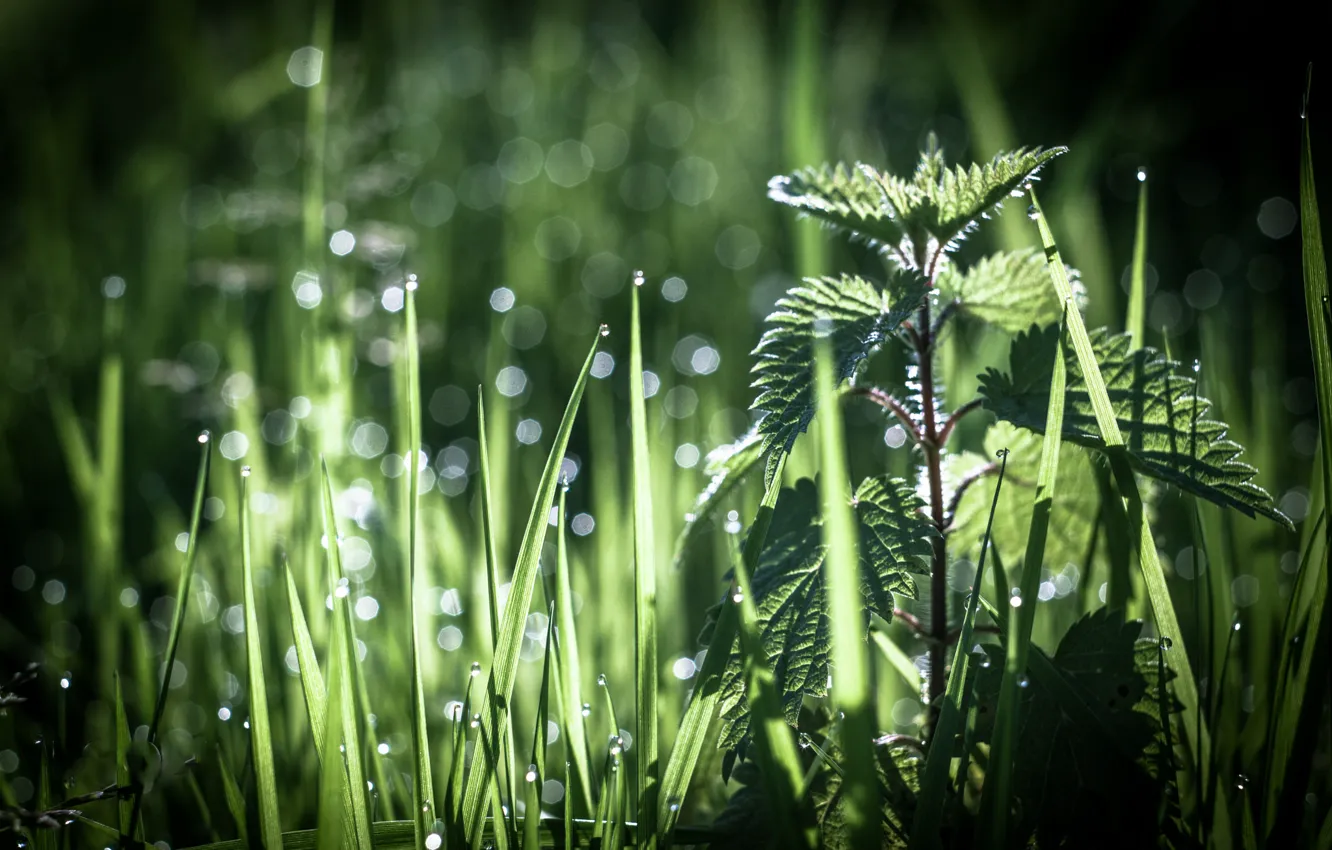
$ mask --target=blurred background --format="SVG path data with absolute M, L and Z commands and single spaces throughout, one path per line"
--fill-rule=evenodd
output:
M 218 450 L 193 609 L 165 727 L 164 772 L 244 749 L 231 713 L 244 705 L 236 503 L 239 464 L 253 465 L 260 581 L 272 587 L 273 623 L 284 623 L 278 552 L 289 555 L 310 612 L 324 599 L 311 469 L 328 456 L 349 541 L 364 662 L 387 687 L 378 728 L 392 808 L 393 754 L 407 748 L 399 525 L 405 433 L 399 350 L 405 273 L 419 275 L 425 455 L 421 484 L 429 526 L 433 707 L 457 698 L 468 663 L 489 654 L 475 499 L 478 385 L 484 388 L 496 466 L 501 552 L 510 560 L 568 391 L 600 323 L 611 326 L 571 445 L 568 529 L 579 598 L 597 606 L 585 650 L 615 686 L 632 687 L 631 576 L 626 510 L 628 289 L 633 270 L 642 269 L 663 607 L 663 727 L 667 745 L 692 673 L 703 611 L 719 597 L 721 566 L 671 571 L 672 542 L 704 477 L 702 457 L 749 427 L 749 354 L 772 303 L 799 275 L 881 270 L 876 259 L 765 200 L 767 179 L 800 166 L 846 159 L 907 172 L 931 132 L 956 163 L 1024 145 L 1069 145 L 1038 185 L 1066 259 L 1082 271 L 1090 324 L 1122 328 L 1140 167 L 1149 174 L 1148 342 L 1203 364 L 1203 385 L 1285 513 L 1303 521 L 1317 431 L 1305 327 L 1296 212 L 1300 105 L 1311 38 L 1273 4 L 857 3 L 469 3 L 8 0 L 0 5 L 0 653 L 6 668 L 41 661 L 29 726 L 0 729 L 0 765 L 17 795 L 36 780 L 31 731 L 55 716 L 79 787 L 106 782 L 110 671 L 126 672 L 132 728 L 147 721 L 181 558 L 200 429 L 211 429 Z M 1235 550 L 1263 552 L 1224 593 L 1279 619 L 1298 538 L 1242 520 Z M 291 710 L 275 745 L 288 777 L 313 777 L 287 632 L 273 628 L 271 700 Z M 946 353 L 949 404 L 970 399 L 983 366 L 1003 363 L 1004 340 L 963 325 Z M 909 449 L 885 446 L 885 420 L 859 408 L 850 418 L 857 465 L 909 473 Z M 1037 241 L 1021 201 L 968 242 L 965 258 Z M 1161 523 L 1162 549 L 1184 580 L 1194 578 L 1190 525 Z M 217 825 L 171 820 L 164 806 L 148 823 L 175 843 L 207 839 Z M 290 825 L 313 825 L 312 793 L 282 810 Z M 523 659 L 539 662 L 545 626 L 535 613 Z

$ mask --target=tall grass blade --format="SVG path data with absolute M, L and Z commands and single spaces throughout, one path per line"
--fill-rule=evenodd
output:
M 1123 451 L 1124 440 L 1113 413 L 1105 383 L 1098 366 L 1082 317 L 1077 309 L 1065 309 L 1067 332 L 1075 350 L 1120 495 L 1124 498 L 1137 548 L 1140 565 L 1159 635 L 1181 649 L 1172 666 L 1177 675 L 1174 681 L 1175 695 L 1181 702 L 1185 716 L 1194 715 L 1199 703 L 1198 690 L 1193 670 L 1183 649 L 1185 643 L 1157 550 L 1155 539 L 1148 521 L 1136 480 Z M 1033 190 L 1031 197 L 1057 294 L 1068 306 L 1073 304 L 1072 292 L 1067 273 L 1051 230 Z M 1188 750 L 1206 755 L 1210 749 L 1210 735 L 1205 725 L 1185 724 Z M 1228 822 L 1223 798 L 1218 809 L 1218 821 Z M 1179 759 L 1179 765 L 1190 765 L 1190 759 Z
M 355 653 L 347 580 L 344 576 L 340 552 L 341 537 L 337 530 L 331 481 L 326 461 L 321 462 L 323 483 L 323 520 L 327 551 L 328 582 L 333 604 L 333 649 L 330 653 L 329 708 L 325 715 L 342 725 L 337 739 L 325 728 L 325 740 L 338 740 L 345 756 L 346 785 L 350 798 L 352 832 L 350 843 L 360 850 L 370 850 L 369 813 L 366 796 L 367 788 L 362 757 L 361 737 L 357 721 L 355 697 L 353 692 Z M 326 748 L 324 766 L 328 770 L 330 753 Z
M 323 753 L 324 725 L 327 694 L 324 679 L 320 669 L 305 615 L 290 567 L 284 563 L 284 574 L 286 583 L 290 620 L 304 700 L 317 754 L 322 761 Z
M 1031 523 L 1018 588 L 1016 616 L 1009 618 L 1005 665 L 1001 681 L 981 810 L 982 845 L 998 850 L 1007 846 L 1012 772 L 1019 732 L 1020 684 L 1026 673 L 1036 610 L 1037 593 L 1056 488 L 1064 409 L 1066 372 L 1064 340 L 1066 330 L 1078 312 L 1066 297 L 1065 320 L 1061 324 L 1060 343 L 1055 350 L 1045 436 L 1043 442 Z M 1052 271 L 1064 272 L 1062 261 L 1047 249 Z
M 815 396 L 820 418 L 820 486 L 823 517 L 823 539 L 828 551 L 823 566 L 831 624 L 832 667 L 835 671 L 833 702 L 843 715 L 840 729 L 845 777 L 843 788 L 843 810 L 852 849 L 872 850 L 880 845 L 880 836 L 877 774 L 871 744 L 874 734 L 870 660 L 864 634 L 864 602 L 862 597 L 857 523 L 850 504 L 851 497 L 842 415 L 834 376 L 833 353 L 827 336 L 815 340 Z
M 409 608 L 411 670 L 412 734 L 415 768 L 413 780 L 413 820 L 417 827 L 416 842 L 423 847 L 436 819 L 421 659 L 420 638 L 421 616 L 418 610 L 419 572 L 418 562 L 419 538 L 419 484 L 421 444 L 421 412 L 419 347 L 416 310 L 417 277 L 409 274 L 406 282 L 405 305 L 408 418 L 409 437 L 407 486 L 408 526 L 408 565 L 406 586 Z
M 1268 775 L 1267 818 L 1268 846 L 1289 846 L 1298 835 L 1304 812 L 1303 802 L 1322 718 L 1325 689 L 1328 684 L 1329 638 L 1332 633 L 1332 618 L 1327 599 L 1332 590 L 1327 574 L 1327 557 L 1332 548 L 1332 523 L 1324 523 L 1305 545 L 1312 552 L 1321 546 L 1323 556 L 1303 568 L 1290 604 L 1299 605 L 1305 570 L 1312 566 L 1316 582 L 1302 635 L 1304 645 L 1293 672 L 1273 704 L 1287 707 L 1277 720 Z M 1329 287 L 1313 167 L 1308 108 L 1311 66 L 1306 84 L 1300 168 L 1300 217 L 1305 300 L 1313 361 L 1321 445 L 1323 505 L 1332 505 L 1332 333 L 1329 316 Z M 1287 644 L 1297 636 L 1285 634 Z
M 973 690 L 967 686 L 974 676 L 974 662 L 970 651 L 976 615 L 983 586 L 984 569 L 992 529 L 1006 469 L 1008 451 L 1004 450 L 986 529 L 965 613 L 958 637 L 944 698 L 927 756 L 912 827 L 911 845 L 917 848 L 940 847 L 939 829 L 943 821 L 945 800 L 953 755 L 953 743 L 964 724 Z M 958 779 L 966 771 L 969 759 L 969 748 L 963 747 Z
M 534 724 L 531 760 L 524 775 L 525 797 L 524 827 L 522 847 L 526 850 L 540 850 L 540 833 L 542 793 L 546 771 L 546 750 L 548 745 L 549 695 L 552 684 L 552 669 L 555 652 L 555 613 L 553 602 L 550 607 L 538 705 Z
M 657 719 L 658 663 L 656 612 L 656 579 L 651 470 L 648 446 L 640 320 L 640 290 L 644 280 L 642 272 L 636 272 L 631 294 L 630 403 L 635 581 L 635 655 L 636 784 L 638 807 L 637 841 L 639 845 L 655 849 L 658 839 L 656 828 L 659 782 Z
M 219 746 L 217 753 L 217 759 L 219 764 L 225 801 L 239 834 L 248 847 L 249 842 L 247 829 L 246 806 L 244 795 L 234 775 L 228 765 L 226 759 Z
M 557 529 L 557 572 L 555 580 L 555 607 L 558 671 L 562 701 L 560 708 L 565 723 L 566 751 L 576 774 L 586 811 L 590 813 L 595 809 L 591 787 L 590 756 L 582 711 L 583 695 L 581 688 L 581 663 L 573 613 L 573 598 L 566 541 L 567 526 L 565 510 L 567 486 L 562 487 L 559 502 L 559 521 Z M 567 787 L 566 809 L 572 806 L 573 787 Z
M 465 843 L 466 837 L 462 825 L 461 805 L 465 763 L 467 731 L 469 724 L 473 683 L 480 674 L 480 662 L 473 662 L 461 704 L 452 709 L 449 719 L 454 722 L 453 749 L 451 756 L 449 776 L 445 795 L 446 805 L 446 827 L 448 831 L 447 847 L 460 847 Z
M 350 834 L 346 832 L 346 805 L 348 770 L 353 753 L 353 747 L 345 734 L 348 725 L 343 719 L 350 699 L 350 688 L 347 680 L 349 669 L 346 657 L 345 631 L 335 625 L 330 641 L 329 664 L 329 695 L 326 705 L 323 739 L 320 743 L 322 769 L 319 782 L 317 850 L 341 850 L 346 846 L 360 846 L 354 823 L 356 813 L 352 814 L 353 830 Z M 330 547 L 336 545 L 330 540 Z
M 722 677 L 738 632 L 739 614 L 732 594 L 728 594 L 722 605 L 701 668 L 696 672 L 695 681 L 664 775 L 658 827 L 665 844 L 670 845 L 680 812 L 719 700 Z M 752 575 L 766 539 L 781 486 L 785 457 L 779 458 L 743 547 L 743 560 L 747 571 Z
M 250 469 L 243 466 L 241 485 L 240 527 L 244 592 L 245 638 L 251 748 L 251 758 L 255 777 L 259 819 L 259 834 L 265 850 L 278 850 L 281 846 L 281 829 L 269 714 L 256 600 L 251 548 L 249 485 Z
M 1130 270 L 1130 287 L 1125 328 L 1132 336 L 1131 350 L 1135 350 L 1144 344 L 1146 287 L 1145 280 L 1147 233 L 1147 174 L 1145 168 L 1138 171 L 1139 188 L 1132 259 Z
M 508 705 L 516 679 L 518 656 L 539 563 L 540 554 L 548 526 L 548 511 L 554 500 L 561 466 L 576 415 L 601 337 L 609 331 L 603 326 L 589 351 L 575 384 L 544 469 L 522 541 L 500 627 L 494 662 L 489 675 L 486 702 L 492 702 L 489 694 L 493 693 L 499 729 L 508 724 Z M 474 768 L 468 776 L 463 805 L 467 833 L 474 839 L 482 828 L 491 779 L 489 767 L 484 765 L 479 769 Z M 495 736 L 494 730 L 487 732 L 483 726 L 490 721 L 490 712 L 482 707 L 483 735 Z
M 123 788 L 131 786 L 132 778 L 129 762 L 131 739 L 125 707 L 120 675 L 117 671 L 114 678 L 115 688 L 115 709 L 116 783 Z M 121 797 L 117 804 L 117 822 L 120 841 L 122 846 L 130 836 L 132 803 L 127 797 Z
M 178 583 L 174 611 L 161 673 L 161 681 L 151 720 L 148 727 L 147 743 L 155 746 L 157 732 L 170 690 L 170 684 L 185 618 L 197 556 L 199 531 L 211 459 L 211 437 L 205 430 L 199 436 L 201 450 L 191 513 L 184 565 Z M 134 834 L 141 815 L 143 798 L 141 789 L 136 789 L 131 813 L 129 834 Z

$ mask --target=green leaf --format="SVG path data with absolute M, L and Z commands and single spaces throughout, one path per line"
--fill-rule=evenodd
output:
M 901 258 L 908 267 L 914 254 L 911 239 L 903 226 L 907 215 L 924 200 L 919 189 L 891 175 L 881 173 L 863 163 L 851 168 L 840 162 L 836 167 L 806 168 L 788 176 L 776 176 L 769 181 L 768 194 L 772 200 L 785 204 L 866 241 L 874 248 Z
M 813 481 L 804 479 L 781 492 L 772 520 L 772 530 L 747 593 L 752 593 L 757 605 L 763 646 L 780 692 L 788 722 L 796 723 L 803 696 L 825 697 L 828 691 L 831 632 L 822 567 L 827 548 L 823 541 L 818 491 Z M 861 589 L 867 610 L 891 620 L 894 594 L 914 596 L 916 586 L 910 572 L 924 572 L 933 527 L 919 510 L 923 505 L 910 486 L 900 479 L 871 478 L 864 481 L 854 495 L 860 545 Z M 722 720 L 721 747 L 734 748 L 747 738 L 749 717 L 744 697 L 744 679 L 740 654 L 734 651 L 723 675 L 720 705 Z
M 246 664 L 249 695 L 251 755 L 258 804 L 259 836 L 265 850 L 279 850 L 282 844 L 278 797 L 272 743 L 272 726 L 269 716 L 261 637 L 259 627 L 251 549 L 250 510 L 248 485 L 249 479 L 249 467 L 242 468 L 240 520 L 242 569 L 243 574 Z
M 1035 179 L 1038 171 L 1051 160 L 1067 151 L 1063 146 L 1046 150 L 1023 148 L 1013 152 L 1000 153 L 985 165 L 973 164 L 968 168 L 958 167 L 948 169 L 939 151 L 924 153 L 913 183 L 925 195 L 926 201 L 916 216 L 925 216 L 922 225 L 932 238 L 949 251 L 947 244 L 974 228 L 977 219 L 988 215 L 1010 197 L 1021 197 L 1025 186 Z
M 1009 846 L 1028 846 L 1027 837 L 1034 833 L 1041 847 L 1155 847 L 1156 813 L 1164 788 L 1149 756 L 1160 731 L 1158 695 L 1145 674 L 1142 657 L 1137 639 L 1143 625 L 1103 608 L 1078 620 L 1065 635 L 1052 659 L 1033 647 L 1029 679 L 1020 690 L 1021 705 L 1016 754 L 1012 769 L 1012 791 L 1017 800 L 1017 837 Z M 1002 670 L 1002 649 L 989 644 L 976 681 L 978 740 L 988 740 L 994 727 Z M 1088 819 L 1086 812 L 1121 811 L 1122 817 Z
M 1042 325 L 1057 323 L 1062 315 L 1063 306 L 1050 285 L 1048 267 L 1044 256 L 1033 248 L 1018 251 L 998 253 L 982 259 L 964 270 L 948 263 L 938 274 L 936 281 L 941 300 L 956 301 L 961 311 L 974 316 L 1010 334 L 1017 334 L 1033 324 Z
M 813 347 L 816 331 L 828 322 L 827 330 L 833 352 L 834 380 L 836 385 L 851 377 L 860 363 L 886 341 L 919 304 L 926 291 L 926 283 L 914 273 L 898 272 L 886 287 L 857 276 L 807 279 L 804 286 L 794 287 L 776 305 L 778 309 L 767 318 L 767 328 L 752 354 L 757 358 L 752 386 L 760 392 L 751 407 L 767 414 L 757 425 L 763 440 L 761 452 L 769 457 L 767 477 L 770 481 L 775 454 L 769 451 L 775 447 L 787 452 L 812 420 L 815 410 L 813 388 Z
M 1227 425 L 1205 418 L 1211 402 L 1196 395 L 1194 378 L 1174 374 L 1177 365 L 1148 346 L 1130 352 L 1131 335 L 1116 335 L 1103 328 L 1088 333 L 1095 359 L 1104 378 L 1114 416 L 1124 440 L 1127 458 L 1135 470 L 1220 505 L 1234 508 L 1249 516 L 1264 515 L 1292 529 L 1292 522 L 1272 505 L 1270 494 L 1252 482 L 1257 470 L 1238 460 L 1243 448 L 1226 437 Z M 1034 328 L 1015 339 L 1010 350 L 1011 376 L 990 368 L 980 379 L 986 406 L 1000 418 L 1031 430 L 1044 431 L 1051 364 L 1058 331 Z M 1079 360 L 1069 360 L 1063 438 L 1094 449 L 1105 449 Z
M 243 836 L 247 836 L 246 817 L 246 809 L 244 796 L 233 774 L 228 766 L 226 759 L 219 747 L 217 754 L 222 780 L 224 795 L 229 811 L 236 825 L 238 832 Z

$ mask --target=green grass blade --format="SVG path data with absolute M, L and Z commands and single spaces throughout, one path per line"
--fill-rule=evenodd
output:
M 1301 568 L 1300 579 L 1291 597 L 1291 606 L 1298 604 L 1307 567 L 1313 567 L 1316 580 L 1303 634 L 1304 645 L 1298 662 L 1274 705 L 1288 706 L 1277 721 L 1267 782 L 1268 792 L 1265 827 L 1269 830 L 1268 846 L 1290 846 L 1297 837 L 1304 816 L 1303 799 L 1321 723 L 1323 698 L 1328 678 L 1330 621 L 1328 599 L 1332 589 L 1327 576 L 1326 562 L 1332 547 L 1332 522 L 1321 525 L 1321 541 L 1316 528 L 1306 545 L 1306 555 L 1321 545 L 1323 557 Z M 1304 285 L 1320 427 L 1323 497 L 1324 506 L 1332 505 L 1332 328 L 1329 324 L 1329 287 L 1312 159 L 1312 146 L 1308 107 L 1311 67 L 1306 85 L 1300 168 L 1300 215 Z M 1284 634 L 1287 646 L 1295 635 Z
M 246 806 L 243 792 L 228 765 L 225 757 L 219 746 L 217 753 L 217 757 L 221 773 L 224 795 L 227 806 L 238 831 L 248 845 L 246 815 Z
M 473 662 L 461 704 L 449 718 L 454 723 L 453 748 L 451 756 L 449 776 L 445 797 L 446 803 L 446 825 L 449 837 L 448 847 L 460 847 L 467 841 L 462 822 L 461 806 L 465 761 L 467 732 L 471 715 L 472 686 L 481 671 L 479 662 Z
M 418 610 L 419 572 L 418 560 L 419 540 L 419 464 L 417 460 L 421 451 L 421 415 L 419 345 L 417 328 L 416 303 L 417 280 L 415 275 L 409 275 L 406 282 L 405 303 L 408 414 L 410 439 L 407 454 L 412 459 L 408 466 L 407 482 L 408 528 L 408 566 L 406 584 L 409 612 L 411 668 L 412 736 L 415 765 L 413 780 L 413 820 L 417 825 L 416 842 L 423 847 L 436 819 L 420 647 L 421 614 Z
M 507 724 L 508 707 L 517 673 L 518 654 L 539 564 L 539 557 L 548 527 L 548 511 L 553 501 L 559 481 L 559 473 L 577 412 L 602 335 L 609 332 L 603 326 L 587 355 L 572 392 L 541 478 L 512 578 L 512 589 L 505 606 L 499 632 L 495 658 L 488 679 L 494 685 L 486 690 L 497 695 L 499 704 L 497 710 L 500 728 Z M 469 836 L 479 835 L 488 801 L 489 768 L 484 766 L 469 773 L 463 802 L 464 816 Z M 482 710 L 483 724 L 489 721 L 490 712 Z
M 319 782 L 317 850 L 341 850 L 346 846 L 359 846 L 354 828 L 350 835 L 346 831 L 348 768 L 355 752 L 344 734 L 348 725 L 344 720 L 346 704 L 350 702 L 350 688 L 347 679 L 349 671 L 346 657 L 345 630 L 335 626 L 330 642 L 329 661 L 329 697 L 326 703 L 323 739 L 320 743 L 322 768 Z M 330 539 L 330 548 L 336 545 Z
M 292 631 L 304 700 L 317 754 L 322 762 L 323 752 L 324 727 L 327 693 L 314 648 L 313 643 L 294 578 L 288 565 L 284 564 L 284 570 Z
M 823 566 L 831 624 L 832 666 L 836 671 L 832 693 L 834 705 L 842 712 L 841 741 L 846 775 L 843 787 L 843 810 L 852 849 L 872 850 L 880 845 L 878 782 L 871 743 L 874 733 L 870 661 L 864 635 L 864 603 L 862 595 L 856 520 L 849 502 L 851 498 L 842 415 L 835 383 L 832 351 L 827 336 L 815 340 L 815 397 L 820 419 L 821 474 L 819 479 L 823 516 L 823 539 L 828 551 Z
M 328 583 L 333 602 L 333 645 L 335 649 L 330 655 L 329 709 L 325 717 L 338 717 L 341 725 L 340 742 L 345 748 L 346 787 L 350 795 L 352 831 L 352 844 L 361 850 L 369 850 L 371 845 L 362 747 L 354 693 L 355 661 L 351 613 L 340 554 L 341 537 L 337 530 L 330 474 L 326 462 L 321 463 L 323 480 L 323 518 L 327 547 Z M 324 769 L 328 769 L 328 751 L 326 750 Z M 338 710 L 336 716 L 332 710 L 335 703 Z M 330 737 L 326 728 L 325 739 Z
M 664 775 L 658 824 L 664 843 L 669 844 L 675 831 L 684 798 L 688 789 L 719 700 L 722 675 L 736 639 L 739 620 L 738 607 L 734 602 L 733 594 L 728 594 L 722 605 L 701 668 L 696 672 L 695 681 Z M 785 459 L 781 457 L 766 488 L 760 507 L 748 533 L 743 550 L 743 558 L 747 571 L 752 574 L 766 539 L 781 486 Z
M 1091 343 L 1080 313 L 1075 309 L 1066 309 L 1067 332 L 1075 350 L 1120 495 L 1124 497 L 1138 551 L 1140 566 L 1157 625 L 1158 634 L 1181 648 L 1185 646 L 1178 619 L 1158 556 L 1156 544 L 1133 473 L 1122 451 L 1124 441 L 1113 413 L 1104 381 L 1093 353 Z M 1037 213 L 1036 217 L 1058 295 L 1067 304 L 1072 305 L 1072 292 L 1065 267 L 1048 223 L 1033 192 L 1031 197 Z M 1176 656 L 1174 688 L 1186 716 L 1195 715 L 1199 702 L 1198 690 L 1193 670 L 1185 653 L 1181 652 Z M 1189 751 L 1206 755 L 1210 749 L 1210 735 L 1206 725 L 1184 724 Z M 1223 798 L 1217 812 L 1219 822 L 1229 822 Z M 1179 765 L 1190 765 L 1190 759 L 1179 759 Z
M 211 440 L 208 431 L 203 431 L 198 439 L 202 446 L 193 500 L 184 564 L 178 583 L 175 605 L 161 676 L 161 682 L 147 736 L 148 743 L 155 744 L 157 732 L 170 690 L 170 682 L 188 605 L 189 595 L 196 564 L 199 531 L 211 459 Z M 130 834 L 134 833 L 141 816 L 143 798 L 140 790 L 135 791 L 130 820 Z
M 874 629 L 871 633 L 871 638 L 889 664 L 899 675 L 909 687 L 912 693 L 920 694 L 922 688 L 922 679 L 921 672 L 904 650 L 895 643 L 888 634 Z
M 984 569 L 990 538 L 1006 468 L 1008 451 L 1001 452 L 1001 465 L 974 579 L 957 641 L 944 699 L 928 753 L 912 826 L 912 846 L 919 848 L 940 846 L 939 830 L 943 821 L 945 800 L 953 755 L 953 741 L 962 729 L 966 717 L 971 689 L 967 687 L 974 671 L 971 647 L 975 620 L 983 585 Z M 966 773 L 969 751 L 964 747 L 958 774 Z
M 1131 350 L 1135 350 L 1143 345 L 1145 332 L 1145 277 L 1147 234 L 1147 174 L 1145 169 L 1138 169 L 1139 190 L 1130 278 L 1130 289 L 1125 328 L 1132 336 Z
M 656 614 L 656 577 L 653 526 L 652 487 L 643 383 L 643 364 L 640 319 L 640 289 L 643 283 L 642 273 L 636 271 L 631 296 L 630 406 L 635 580 L 635 703 L 636 733 L 635 742 L 638 812 L 637 843 L 650 848 L 657 847 L 656 822 L 659 786 L 657 711 L 658 661 Z
M 548 745 L 549 695 L 552 684 L 552 669 L 555 652 L 555 611 L 552 603 L 549 613 L 541 683 L 537 710 L 534 723 L 531 759 L 524 775 L 525 798 L 524 829 L 522 847 L 526 850 L 538 850 L 540 846 L 540 817 L 543 785 L 546 774 L 546 750 Z
M 579 788 L 587 811 L 594 811 L 594 802 L 591 789 L 590 756 L 581 709 L 583 698 L 581 687 L 581 666 L 572 603 L 573 598 L 566 541 L 567 523 L 565 517 L 566 487 L 562 487 L 559 502 L 559 521 L 557 529 L 557 573 L 555 582 L 558 664 L 562 701 L 561 714 L 565 721 L 566 751 L 577 775 Z M 573 789 L 568 787 L 565 793 L 572 798 Z M 566 798 L 566 809 L 573 802 Z
M 251 750 L 259 812 L 259 833 L 264 849 L 275 850 L 281 847 L 281 829 L 269 714 L 256 600 L 251 548 L 249 496 L 248 488 L 250 469 L 243 466 L 240 493 L 240 531 L 244 596 L 245 630 Z
M 123 788 L 131 785 L 131 773 L 129 761 L 131 739 L 125 707 L 120 674 L 116 672 L 114 679 L 115 687 L 116 761 L 116 784 Z M 118 834 L 122 843 L 129 838 L 132 803 L 128 798 L 121 797 L 117 805 L 117 816 Z
M 1056 488 L 1064 409 L 1066 370 L 1063 330 L 1072 322 L 1078 311 L 1066 307 L 1060 335 L 1061 343 L 1055 350 L 1046 428 L 1038 472 L 1034 506 L 1019 584 L 1020 593 L 1014 600 L 1017 606 L 1016 616 L 1009 618 L 1006 657 L 996 708 L 995 723 L 981 809 L 982 840 L 986 846 L 999 850 L 1007 846 L 1011 779 L 1019 731 L 1020 683 L 1026 672 L 1036 609 L 1037 593 Z M 1052 255 L 1047 248 L 1051 269 L 1063 273 L 1064 267 L 1056 252 Z

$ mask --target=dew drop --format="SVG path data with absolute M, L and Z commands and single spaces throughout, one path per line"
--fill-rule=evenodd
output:
M 241 467 L 241 473 L 242 477 L 246 478 L 250 477 L 251 473 L 251 467 L 248 465 L 246 465 Z
M 680 803 L 678 799 L 672 796 L 668 801 L 668 807 L 669 811 L 674 812 L 678 812 L 680 809 Z
M 601 337 L 606 337 L 610 334 L 609 324 L 602 323 L 599 329 L 599 333 Z
M 1232 630 L 1236 632 L 1241 631 L 1241 624 L 1238 620 L 1233 623 Z
M 469 675 L 472 677 L 476 677 L 480 675 L 481 671 L 481 665 L 479 661 L 473 661 L 471 665 Z
M 537 768 L 535 764 L 530 764 L 525 776 L 526 781 L 530 783 L 536 781 L 538 774 Z
M 737 604 L 740 604 L 744 599 L 744 594 L 742 588 L 737 587 L 732 594 L 732 601 Z
M 198 442 L 201 444 L 205 444 L 209 442 L 211 435 L 208 430 L 203 430 L 198 436 Z
M 1167 636 L 1162 636 L 1159 640 L 1159 647 L 1163 650 L 1168 650 L 1172 648 L 1173 642 L 1171 638 Z
M 1038 220 L 1040 217 L 1040 213 L 1034 204 L 1029 206 L 1027 211 L 1028 217 L 1032 220 Z
M 586 717 L 590 716 L 591 712 L 591 708 L 590 703 L 584 702 L 581 709 L 582 716 Z
M 636 287 L 640 287 L 644 285 L 645 281 L 645 276 L 643 271 L 641 269 L 633 271 L 633 282 Z
M 405 289 L 408 291 L 414 291 L 418 288 L 419 282 L 416 274 L 413 273 L 406 276 Z
M 474 713 L 470 722 L 470 726 L 473 728 L 479 727 L 481 720 L 481 715 L 478 713 Z
M 1193 370 L 1195 373 L 1200 373 L 1201 369 L 1201 364 L 1200 359 L 1195 359 L 1193 362 Z
M 602 687 L 607 686 L 607 676 L 603 673 L 598 675 L 597 684 Z
M 1140 166 L 1137 170 L 1137 178 L 1138 182 L 1142 183 L 1146 182 L 1147 178 L 1147 170 L 1145 166 Z
M 1236 790 L 1243 792 L 1246 790 L 1250 780 L 1246 775 L 1241 773 L 1237 775 Z
M 992 666 L 992 662 L 987 658 L 980 663 L 980 667 L 987 669 Z
M 1018 679 L 1018 683 L 1019 687 L 1023 688 L 1027 688 L 1029 686 L 1030 682 L 1029 678 L 1024 674 Z

